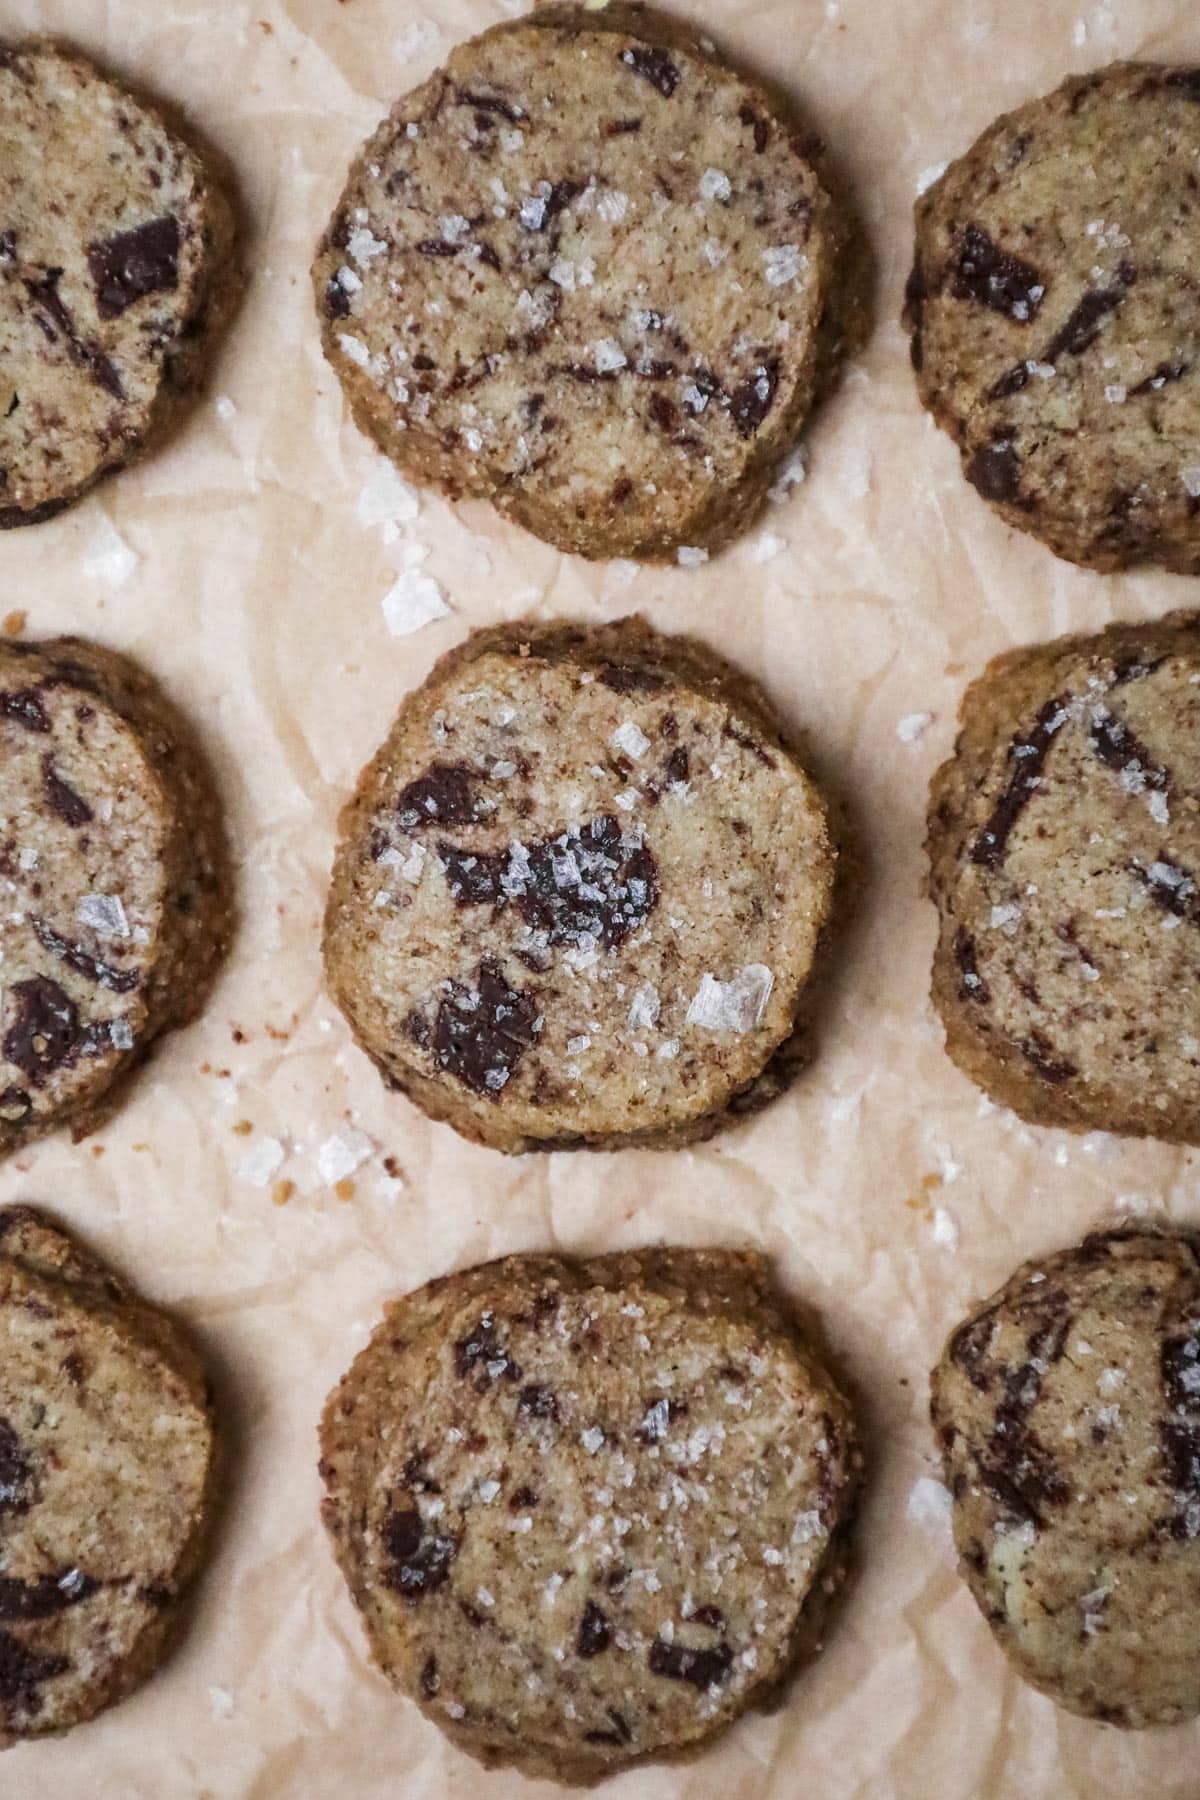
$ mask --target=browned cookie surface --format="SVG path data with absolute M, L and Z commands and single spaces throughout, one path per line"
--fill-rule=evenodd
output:
M 147 676 L 117 653 L 72 638 L 0 647 L 0 1150 L 70 1121 L 79 1135 L 101 1117 L 109 1093 L 165 1027 L 192 1018 L 204 999 L 229 929 L 229 883 L 216 794 L 190 730 Z
M 775 1687 L 814 1640 L 825 1603 L 841 1578 L 845 1531 L 858 1483 L 859 1458 L 850 1408 L 773 1297 L 762 1258 L 752 1254 L 661 1249 L 574 1262 L 551 1256 L 516 1256 L 434 1282 L 393 1306 L 328 1403 L 321 1434 L 325 1521 L 379 1666 L 470 1753 L 564 1780 L 592 1780 L 637 1758 L 678 1754 L 708 1738 Z
M 98 476 L 129 461 L 166 419 L 197 374 L 213 318 L 228 308 L 233 286 L 227 267 L 233 233 L 229 206 L 196 154 L 154 108 L 124 91 L 75 52 L 36 42 L 0 45 L 0 526 L 20 525 L 48 517 L 85 491 Z
M 916 254 L 906 312 L 921 398 L 960 446 L 966 476 L 1010 523 L 1039 537 L 1062 557 L 1104 570 L 1148 561 L 1187 573 L 1200 573 L 1200 292 L 1194 275 L 1200 255 L 1200 69 L 1124 63 L 1078 79 L 998 120 L 916 205 Z
M 1128 1727 L 1176 1722 L 1200 1712 L 1200 1680 L 1195 1651 L 1200 1615 L 1200 1264 L 1194 1236 L 1134 1229 L 1092 1236 L 1076 1248 L 1025 1265 L 951 1336 L 933 1378 L 933 1416 L 954 1498 L 954 1531 L 964 1576 L 1001 1645 L 1022 1675 L 1066 1708 Z
M 941 917 L 932 986 L 953 1060 L 992 1096 L 1035 1122 L 1200 1142 L 1200 626 L 1193 614 L 1176 614 L 1157 624 L 1123 626 L 1010 654 L 995 661 L 966 693 L 955 752 L 933 778 L 928 821 L 932 893 Z
M 654 12 L 619 4 L 600 10 L 551 6 L 456 48 L 446 67 L 399 103 L 359 156 L 312 270 L 326 349 L 360 422 L 407 473 L 456 493 L 485 496 L 516 521 L 561 547 L 588 555 L 659 558 L 725 541 L 757 508 L 776 460 L 806 415 L 833 336 L 835 265 L 846 230 L 812 166 L 811 142 L 771 95 L 729 69 L 706 41 Z
M 410 697 L 344 813 L 325 925 L 325 961 L 331 991 L 382 1073 L 434 1117 L 500 1149 L 674 1141 L 710 1130 L 791 1033 L 831 903 L 834 857 L 821 795 L 777 731 L 763 694 L 699 644 L 659 636 L 636 618 L 605 627 L 517 626 L 475 633 Z
M 56 1226 L 28 1207 L 0 1209 L 0 1714 L 0 1741 L 61 1731 L 95 1714 L 144 1679 L 161 1660 L 177 1623 L 179 1600 L 196 1570 L 211 1499 L 214 1441 L 206 1381 L 199 1361 L 168 1320 L 141 1302 Z

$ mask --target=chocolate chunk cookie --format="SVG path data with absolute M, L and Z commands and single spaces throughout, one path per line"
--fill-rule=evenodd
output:
M 328 1403 L 321 1431 L 324 1519 L 380 1668 L 470 1754 L 562 1780 L 594 1780 L 638 1758 L 670 1756 L 706 1740 L 775 1688 L 803 1650 L 813 1650 L 827 1600 L 839 1584 L 860 1462 L 850 1407 L 773 1296 L 759 1255 L 661 1248 L 577 1262 L 541 1255 L 515 1256 L 434 1282 L 393 1306 Z
M 465 1135 L 504 1150 L 676 1141 L 712 1130 L 790 1034 L 830 907 L 835 855 L 820 794 L 777 730 L 764 695 L 699 644 L 659 636 L 637 618 L 596 629 L 526 624 L 479 632 L 444 659 L 406 704 L 344 813 L 325 925 L 326 978 L 360 1043 L 392 1084 Z
M 197 378 L 212 327 L 228 309 L 235 289 L 229 266 L 233 234 L 231 209 L 201 159 L 154 108 L 109 80 L 80 55 L 45 42 L 0 46 L 0 528 L 39 522 L 78 498 L 98 477 L 131 461 L 163 426 Z
M 994 661 L 965 694 L 955 754 L 936 772 L 931 789 L 928 844 L 940 930 L 933 971 L 933 997 L 945 1023 L 948 1051 L 958 1066 L 992 1096 L 1034 1122 L 1200 1143 L 1200 617 L 1178 613 L 1154 625 L 1124 626 L 1007 655 Z
M 1034 534 L 1068 560 L 1108 571 L 1148 562 L 1189 574 L 1200 573 L 1200 225 L 1200 69 L 1124 64 L 1078 79 L 998 120 L 916 205 L 916 255 L 905 314 L 921 399 L 960 447 L 966 476 L 1012 525 Z
M 199 1360 L 168 1320 L 141 1301 L 58 1227 L 27 1206 L 0 1209 L 0 1580 L 0 1742 L 66 1730 L 125 1695 L 158 1665 L 177 1626 L 180 1600 L 198 1566 L 212 1494 L 214 1430 L 206 1380 Z
M 36 644 L 0 642 L 0 1151 L 69 1121 L 80 1137 L 108 1112 L 112 1091 L 164 1028 L 190 1020 L 201 1007 L 229 928 L 229 882 L 215 793 L 192 733 L 151 680 L 124 657 L 80 640 L 62 639 Z
M 312 269 L 325 346 L 358 421 L 408 475 L 454 494 L 486 496 L 508 517 L 563 549 L 594 557 L 674 558 L 680 547 L 716 547 L 740 529 L 758 506 L 780 453 L 796 435 L 841 332 L 834 280 L 847 227 L 812 165 L 819 147 L 773 95 L 729 69 L 706 39 L 650 10 L 614 3 L 601 10 L 551 5 L 462 45 L 430 81 L 400 102 L 359 155 Z
M 1200 1673 L 1195 1652 L 1200 1620 L 1200 1253 L 1196 1236 L 1137 1229 L 1096 1234 L 1077 1247 L 1028 1264 L 952 1334 L 932 1379 L 932 1413 L 954 1499 L 954 1532 L 963 1575 L 1006 1654 L 1024 1678 L 1072 1711 L 1133 1727 L 1176 1722 L 1200 1713 Z

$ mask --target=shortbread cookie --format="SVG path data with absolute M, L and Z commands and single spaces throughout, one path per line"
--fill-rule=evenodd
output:
M 229 928 L 229 883 L 216 796 L 191 732 L 149 678 L 120 655 L 75 639 L 0 645 L 0 1151 L 69 1121 L 79 1137 L 107 1112 L 111 1091 L 164 1028 L 191 1019 L 202 1004 Z
M 197 378 L 213 325 L 229 308 L 234 286 L 229 266 L 233 229 L 230 207 L 200 157 L 153 107 L 125 92 L 74 51 L 35 41 L 23 46 L 0 44 L 0 527 L 34 523 L 61 510 L 106 472 L 127 464 L 162 427 Z
M 773 95 L 729 69 L 706 39 L 650 10 L 614 3 L 601 10 L 552 5 L 459 46 L 444 69 L 399 103 L 359 155 L 312 270 L 325 347 L 358 421 L 408 475 L 457 495 L 486 496 L 508 517 L 563 549 L 595 557 L 674 558 L 679 549 L 715 548 L 747 523 L 808 411 L 841 329 L 834 283 L 847 225 L 811 162 L 819 147 Z
M 125 1695 L 158 1665 L 177 1626 L 180 1599 L 198 1567 L 212 1496 L 214 1430 L 207 1385 L 200 1362 L 169 1321 L 139 1300 L 56 1226 L 25 1206 L 0 1209 L 0 1315 L 4 1348 L 0 1361 L 0 1742 L 66 1730 Z
M 660 637 L 637 618 L 598 629 L 522 624 L 475 633 L 411 695 L 345 811 L 324 930 L 328 984 L 362 1045 L 391 1083 L 461 1133 L 504 1150 L 675 1141 L 711 1130 L 790 1034 L 830 906 L 834 857 L 821 796 L 779 734 L 763 694 L 699 644 Z
M 776 1688 L 803 1651 L 813 1649 L 826 1603 L 843 1576 L 845 1534 L 858 1483 L 859 1458 L 850 1407 L 771 1293 L 759 1255 L 664 1248 L 573 1262 L 550 1256 L 515 1256 L 432 1283 L 393 1306 L 328 1403 L 321 1432 L 325 1522 L 379 1667 L 470 1754 L 562 1780 L 593 1780 L 638 1758 L 675 1755 L 707 1739 Z
M 1200 1142 L 1200 679 L 1200 620 L 1178 613 L 1157 624 L 1125 626 L 1010 654 L 994 661 L 964 697 L 956 752 L 933 777 L 929 821 L 932 893 L 941 917 L 932 988 L 954 1062 L 992 1096 L 1033 1122 Z
M 964 1577 L 1002 1647 L 1024 1678 L 1070 1710 L 1130 1727 L 1176 1722 L 1200 1713 L 1200 1669 L 1195 1652 L 1200 1623 L 1200 1255 L 1196 1236 L 1135 1229 L 1095 1235 L 1074 1249 L 1028 1263 L 952 1335 L 933 1377 L 933 1415 L 954 1500 L 954 1532 Z
M 916 205 L 916 253 L 906 312 L 921 399 L 960 447 L 967 477 L 1010 523 L 1038 537 L 1063 558 L 1103 570 L 1153 562 L 1184 573 L 1200 573 L 1200 292 L 1194 278 L 1200 251 L 1200 213 L 1193 196 L 1200 155 L 1200 69 L 1126 63 L 1078 79 L 998 120 Z

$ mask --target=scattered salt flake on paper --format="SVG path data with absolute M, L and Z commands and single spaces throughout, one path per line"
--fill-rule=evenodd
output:
M 685 1022 L 711 1030 L 728 1030 L 743 1034 L 757 1027 L 761 1020 L 774 985 L 774 974 L 765 964 L 747 964 L 731 981 L 722 982 L 706 971 L 688 1009 Z
M 677 552 L 677 561 L 680 567 L 687 568 L 695 568 L 701 566 L 709 560 L 709 551 L 704 547 L 680 546 Z
M 918 712 L 903 716 L 896 725 L 896 735 L 904 743 L 909 744 L 915 742 L 921 737 L 932 721 L 933 715 L 929 712 Z
M 140 561 L 140 556 L 128 543 L 106 515 L 101 515 L 96 522 L 82 560 L 83 573 L 89 579 L 98 581 L 110 587 L 118 587 L 129 579 Z
M 948 164 L 945 160 L 928 166 L 917 175 L 916 191 L 918 196 L 922 195 L 939 180 L 946 171 Z
M 385 622 L 390 633 L 395 636 L 411 635 L 431 623 L 449 615 L 450 608 L 437 581 L 420 567 L 426 551 L 419 558 L 413 557 L 399 573 L 381 602 Z
M 119 897 L 97 893 L 84 895 L 77 904 L 76 919 L 104 939 L 124 939 L 130 937 L 130 930 L 123 905 Z
M 906 1507 L 906 1515 L 910 1521 L 943 1537 L 948 1537 L 952 1513 L 952 1497 L 948 1489 L 938 1480 L 928 1476 L 917 1479 L 910 1491 Z
M 265 1137 L 253 1146 L 243 1157 L 237 1167 L 237 1177 L 256 1187 L 265 1188 L 281 1166 L 285 1157 L 283 1145 L 275 1138 Z
M 358 496 L 356 514 L 359 523 L 366 527 L 385 527 L 385 541 L 390 541 L 386 528 L 414 521 L 419 515 L 419 500 L 415 491 L 399 474 L 391 463 L 381 457 L 374 461 Z
M 751 543 L 750 550 L 751 560 L 756 564 L 762 565 L 774 560 L 786 547 L 784 540 L 771 530 L 765 530 Z
M 933 1217 L 932 1237 L 935 1243 L 951 1248 L 957 1247 L 959 1235 L 959 1228 L 953 1213 L 945 1208 L 936 1208 Z
M 331 1135 L 319 1148 L 316 1155 L 317 1171 L 323 1183 L 332 1186 L 354 1173 L 374 1153 L 374 1146 L 370 1138 L 360 1131 L 350 1129 Z
M 431 49 L 438 42 L 439 27 L 428 18 L 420 18 L 411 22 L 395 39 L 395 50 L 401 60 L 417 59 Z
M 621 723 L 613 733 L 610 741 L 612 745 L 635 760 L 639 760 L 650 746 L 650 740 L 634 721 L 626 720 Z
M 794 487 L 803 483 L 807 476 L 807 452 L 804 446 L 798 446 L 791 451 L 778 468 L 775 482 L 769 490 L 769 498 L 772 503 L 778 505 L 785 503 Z
M 232 398 L 226 395 L 218 395 L 214 402 L 214 410 L 218 418 L 224 423 L 229 423 L 237 416 L 238 410 Z
M 224 1720 L 230 1718 L 234 1711 L 234 1701 L 233 1696 L 229 1690 L 221 1686 L 211 1685 L 209 1689 L 210 1705 L 214 1719 Z

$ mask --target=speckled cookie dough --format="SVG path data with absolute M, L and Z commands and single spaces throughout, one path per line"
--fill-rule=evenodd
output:
M 475 633 L 410 697 L 344 813 L 325 925 L 326 977 L 358 1040 L 391 1084 L 467 1136 L 504 1150 L 676 1142 L 712 1131 L 792 1032 L 831 904 L 835 855 L 820 794 L 780 735 L 764 695 L 704 647 L 628 619 L 597 629 L 526 624 Z
M 461 45 L 432 79 L 399 103 L 359 156 L 312 269 L 325 346 L 358 421 L 408 475 L 454 494 L 484 496 L 515 521 L 561 548 L 586 555 L 688 560 L 734 535 L 758 508 L 780 454 L 795 437 L 839 345 L 835 273 L 848 228 L 812 166 L 820 147 L 772 95 L 728 68 L 707 40 L 654 12 L 615 3 L 600 11 L 552 5 Z
M 229 929 L 229 882 L 216 797 L 192 734 L 151 680 L 118 654 L 71 638 L 35 644 L 0 642 L 0 1152 L 69 1121 L 79 1137 L 103 1119 L 119 1086 L 161 1030 L 193 1018 L 203 1003 Z
M 905 310 L 921 399 L 960 446 L 966 476 L 1011 524 L 1038 537 L 1065 559 L 1103 570 L 1152 562 L 1183 573 L 1200 574 L 1200 284 L 1200 69 L 1124 63 L 1078 79 L 998 120 L 916 204 L 916 254 Z
M 206 1379 L 195 1354 L 168 1320 L 138 1299 L 59 1228 L 26 1206 L 0 1209 L 0 1487 L 0 1743 L 66 1730 L 116 1701 L 147 1677 L 163 1656 L 178 1625 L 179 1603 L 198 1566 L 212 1497 L 214 1430 Z
M 828 1600 L 840 1583 L 860 1464 L 851 1409 L 773 1296 L 759 1255 L 664 1248 L 573 1262 L 550 1256 L 516 1256 L 434 1282 L 393 1306 L 328 1403 L 321 1432 L 325 1522 L 379 1666 L 471 1755 L 566 1781 L 591 1781 L 639 1758 L 673 1756 L 701 1743 L 775 1690 L 803 1652 L 814 1650 Z
M 1002 1647 L 1024 1678 L 1072 1711 L 1131 1728 L 1176 1722 L 1200 1713 L 1200 1669 L 1195 1652 L 1200 1625 L 1200 1259 L 1197 1236 L 1135 1228 L 1090 1236 L 1078 1247 L 1025 1265 L 951 1336 L 932 1378 L 932 1412 L 954 1501 L 954 1532 L 962 1573 Z
M 992 1096 L 1035 1123 L 1200 1142 L 1200 617 L 1190 613 L 1011 653 L 994 661 L 964 696 L 956 751 L 932 779 L 929 819 L 931 891 L 940 915 L 932 995 L 946 1026 L 947 1049 L 958 1066 Z
M 183 394 L 195 384 L 212 331 L 231 305 L 235 286 L 229 263 L 234 229 L 230 207 L 197 154 L 154 109 L 105 77 L 78 53 L 42 42 L 0 44 L 0 528 L 35 523 L 60 511 L 103 474 L 130 462 L 174 413 Z

